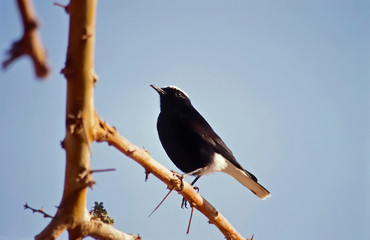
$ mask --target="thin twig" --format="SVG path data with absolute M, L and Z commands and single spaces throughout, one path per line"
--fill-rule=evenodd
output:
M 37 213 L 36 212 L 43 214 L 44 218 L 52 218 L 54 217 L 50 215 L 45 212 L 42 208 L 38 209 L 37 209 L 30 207 L 26 202 L 24 205 L 24 209 L 28 209 L 32 210 L 33 213 Z

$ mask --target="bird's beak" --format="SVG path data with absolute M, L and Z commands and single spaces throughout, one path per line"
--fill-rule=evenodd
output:
M 150 85 L 153 89 L 157 91 L 160 95 L 165 95 L 165 91 L 161 88 L 154 85 Z

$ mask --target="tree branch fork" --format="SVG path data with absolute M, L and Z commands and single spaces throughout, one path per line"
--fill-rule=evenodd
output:
M 45 239 L 57 239 L 63 231 L 68 230 L 69 238 L 79 240 L 89 235 L 96 239 L 125 240 L 141 239 L 140 236 L 124 233 L 90 215 L 86 208 L 87 187 L 92 188 L 95 183 L 92 174 L 101 170 L 90 170 L 90 149 L 92 141 L 105 142 L 113 146 L 124 154 L 138 163 L 145 169 L 146 177 L 151 173 L 166 184 L 171 191 L 176 190 L 189 202 L 191 207 L 197 209 L 209 219 L 209 223 L 213 224 L 224 234 L 227 239 L 245 239 L 237 232 L 224 216 L 220 213 L 187 182 L 182 180 L 175 174 L 153 159 L 147 151 L 136 146 L 118 133 L 115 128 L 108 125 L 95 111 L 93 101 L 93 88 L 97 78 L 93 70 L 95 16 L 96 0 L 84 1 L 74 0 L 65 8 L 70 15 L 70 29 L 66 65 L 62 72 L 67 80 L 66 136 L 61 145 L 66 151 L 66 163 L 65 180 L 63 196 L 55 216 L 48 215 L 41 209 L 34 209 L 27 206 L 31 210 L 52 218 L 48 225 L 34 238 L 38 240 Z M 22 38 L 14 43 L 10 51 L 8 60 L 4 61 L 2 67 L 6 68 L 15 60 L 24 55 L 30 56 L 33 60 L 36 76 L 45 78 L 49 72 L 46 60 L 46 55 L 37 31 L 37 24 L 36 15 L 31 0 L 17 0 L 24 27 L 24 33 Z
M 118 133 L 116 129 L 108 124 L 95 112 L 92 129 L 92 136 L 94 141 L 107 143 L 138 163 L 145 169 L 146 180 L 149 174 L 152 174 L 167 185 L 169 190 L 175 190 L 185 198 L 189 202 L 192 209 L 195 208 L 208 218 L 208 222 L 215 225 L 224 235 L 226 239 L 245 240 L 228 221 L 222 214 L 196 191 L 191 184 L 179 178 L 178 176 L 151 157 L 147 150 L 141 148 L 135 145 Z M 74 233 L 79 237 L 69 237 L 72 239 L 81 239 L 86 236 L 91 236 L 97 239 L 141 239 L 140 236 L 124 233 L 116 229 L 112 226 L 92 217 L 86 213 L 83 219 L 76 219 L 68 206 L 73 206 L 73 202 L 77 201 L 78 192 L 83 190 L 88 187 L 92 188 L 95 183 L 92 176 L 93 173 L 107 170 L 97 170 L 81 169 L 75 180 L 78 188 L 67 197 L 64 196 L 56 214 L 52 219 L 48 226 L 36 237 L 37 240 L 42 239 L 56 239 L 64 230 L 68 229 L 70 235 Z M 75 125 L 76 121 L 68 121 L 67 128 L 74 134 L 85 135 L 84 124 L 84 119 L 76 117 L 80 126 L 72 127 L 68 125 Z
M 43 78 L 47 77 L 50 71 L 47 61 L 46 53 L 42 44 L 41 39 L 37 30 L 39 25 L 37 20 L 35 11 L 33 7 L 32 0 L 17 0 L 18 8 L 19 8 L 23 26 L 23 36 L 19 40 L 14 42 L 8 52 L 9 55 L 7 60 L 3 61 L 2 66 L 3 69 L 7 68 L 9 65 L 22 56 L 27 55 L 31 58 L 34 66 L 35 74 L 38 78 Z

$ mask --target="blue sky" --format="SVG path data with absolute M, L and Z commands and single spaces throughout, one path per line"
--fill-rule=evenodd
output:
M 272 198 L 261 201 L 228 175 L 220 173 L 201 178 L 197 184 L 201 194 L 217 208 L 245 238 L 255 234 L 255 239 L 359 239 L 369 239 L 369 85 L 369 2 L 360 0 L 280 1 L 104 1 L 98 2 L 96 39 L 95 70 L 99 77 L 95 90 L 95 106 L 100 115 L 133 143 L 146 148 L 154 158 L 167 167 L 178 171 L 166 155 L 160 144 L 155 127 L 159 108 L 159 97 L 149 84 L 161 86 L 176 85 L 189 95 L 194 105 L 223 139 L 243 166 L 258 177 L 260 182 L 271 192 Z M 53 6 L 53 1 L 34 1 L 41 24 L 41 34 L 53 71 L 47 81 L 36 81 L 29 59 L 23 58 L 0 73 L 0 189 L 2 196 L 0 227 L 0 239 L 30 239 L 44 228 L 49 221 L 22 209 L 25 202 L 36 208 L 41 207 L 50 214 L 54 214 L 61 198 L 64 178 L 65 153 L 58 144 L 64 138 L 65 80 L 58 72 L 64 67 L 68 35 L 68 17 L 61 8 Z M 190 234 L 185 234 L 190 211 L 180 209 L 181 196 L 174 192 L 151 218 L 147 217 L 167 191 L 164 184 L 152 176 L 144 183 L 144 169 L 106 144 L 94 143 L 92 149 L 92 169 L 117 168 L 115 172 L 95 174 L 97 184 L 88 195 L 88 203 L 91 207 L 94 201 L 102 201 L 120 230 L 131 233 L 138 233 L 145 239 L 223 239 L 222 234 L 199 213 L 195 212 Z M 2 59 L 10 44 L 22 35 L 20 20 L 13 1 L 2 1 L 0 9 L 0 47 Z

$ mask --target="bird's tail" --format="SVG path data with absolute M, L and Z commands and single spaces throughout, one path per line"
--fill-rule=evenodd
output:
M 268 190 L 258 183 L 256 178 L 252 174 L 245 170 L 240 169 L 233 165 L 231 162 L 227 161 L 227 167 L 222 171 L 230 175 L 251 191 L 260 198 L 264 199 L 271 196 Z

